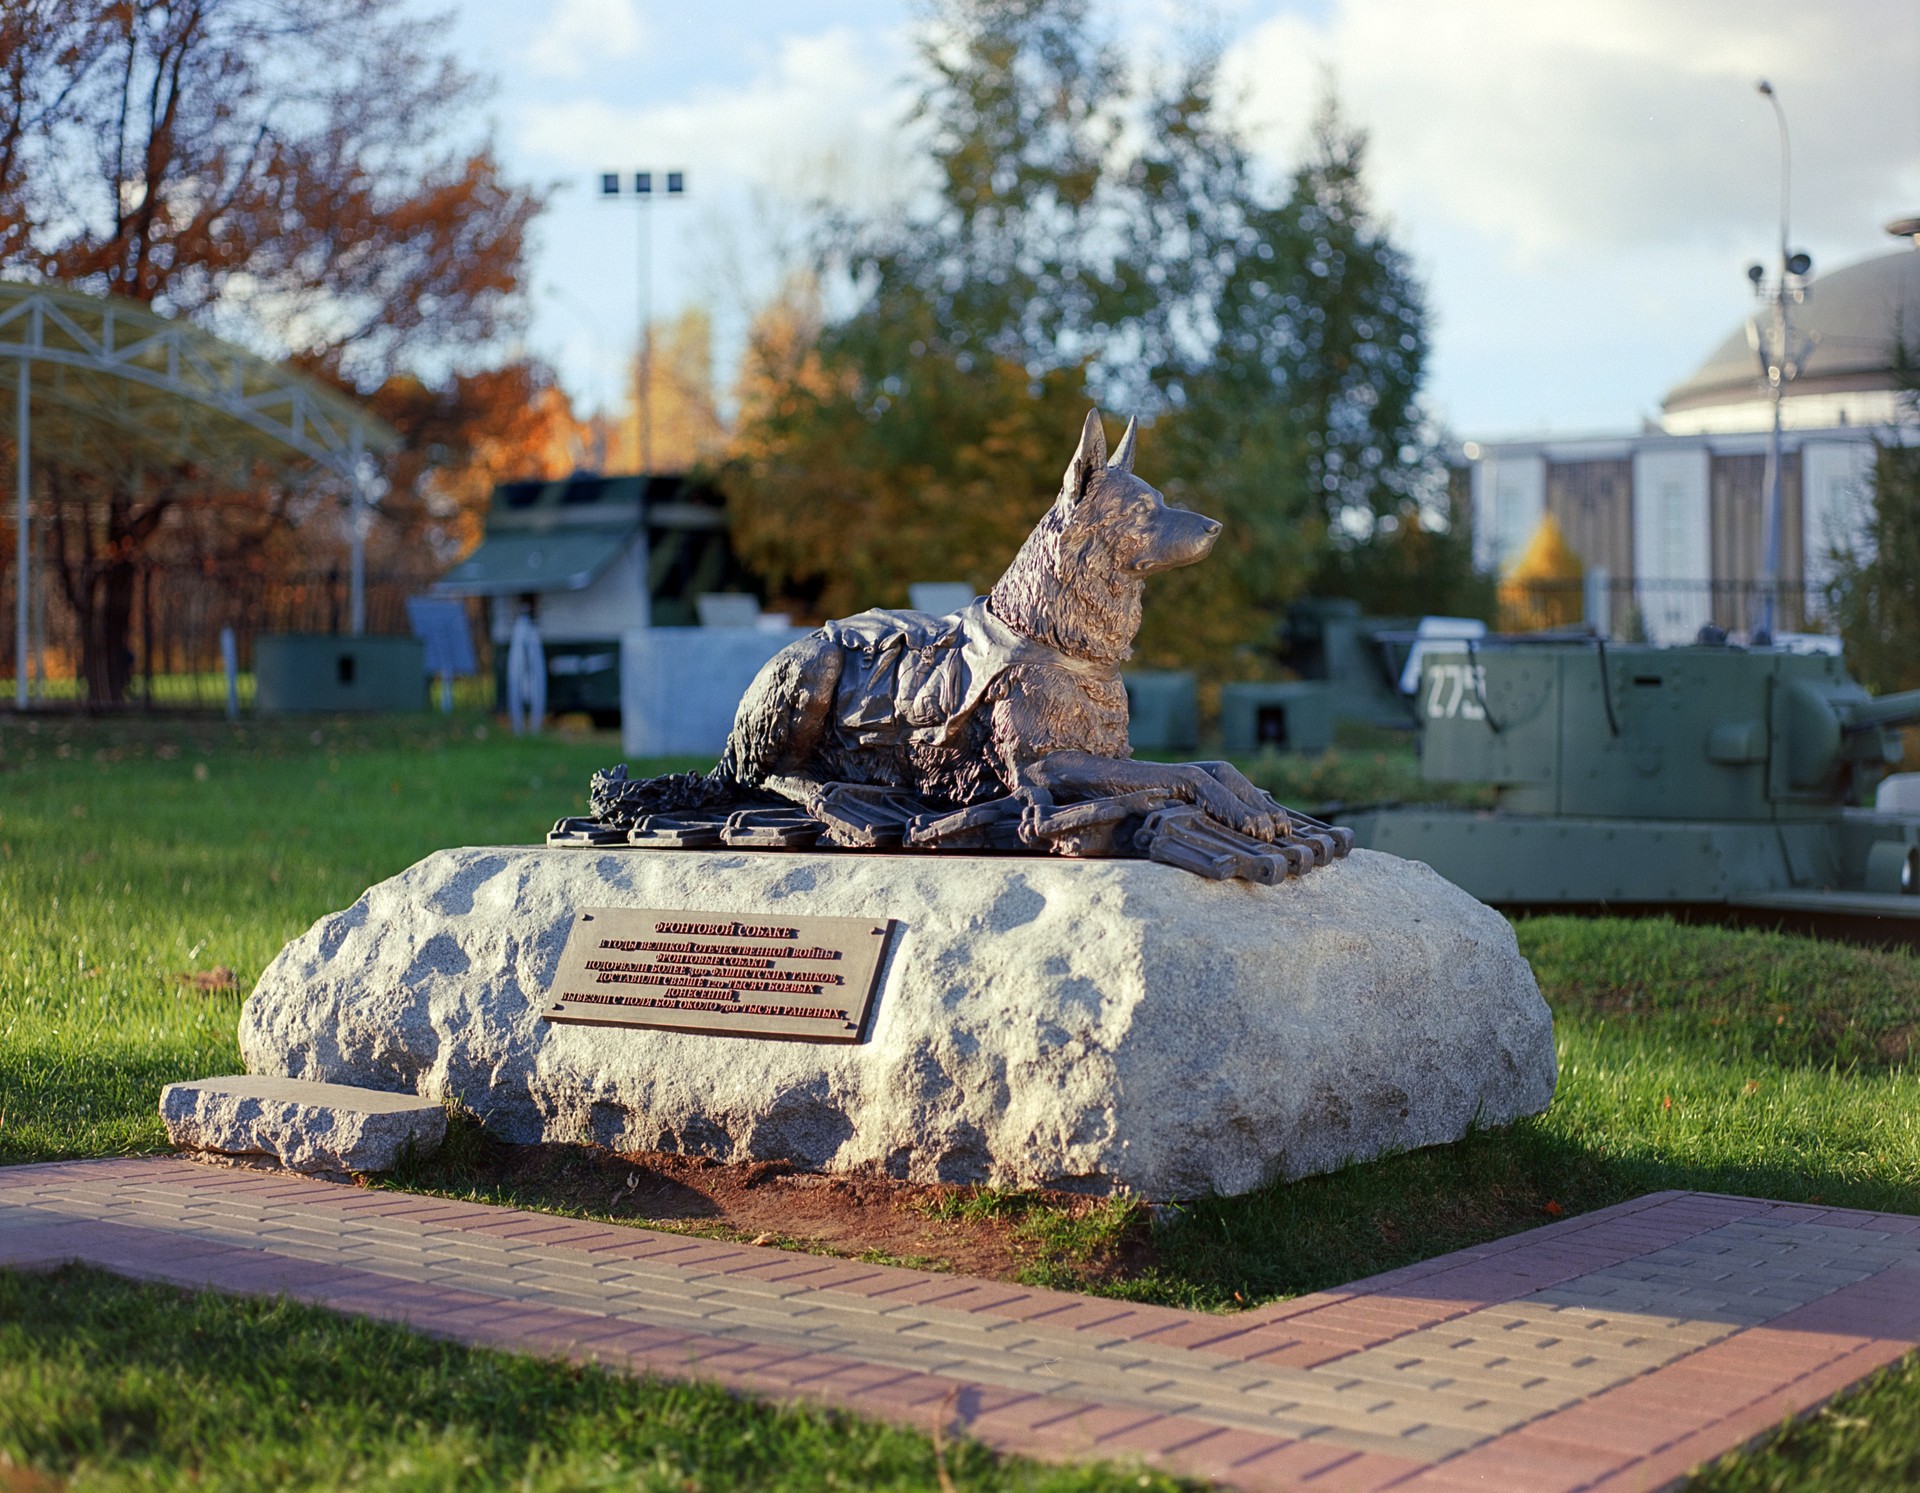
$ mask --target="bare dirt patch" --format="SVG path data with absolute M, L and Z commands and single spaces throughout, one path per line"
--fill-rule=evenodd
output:
M 831 1176 L 804 1172 L 776 1160 L 734 1166 L 701 1157 L 659 1152 L 614 1153 L 581 1146 L 507 1146 L 481 1136 L 457 1140 L 442 1153 L 395 1179 L 405 1187 L 649 1226 L 998 1279 L 1067 1279 L 1082 1287 L 1133 1276 L 1155 1264 L 1150 1215 L 1139 1203 L 1041 1191 L 1006 1193 L 971 1187 L 907 1183 L 875 1173 Z

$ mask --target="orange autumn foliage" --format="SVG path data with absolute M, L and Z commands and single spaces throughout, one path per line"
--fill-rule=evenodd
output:
M 478 543 L 492 489 L 497 483 L 527 478 L 562 478 L 577 467 L 591 444 L 589 427 L 574 415 L 569 399 L 545 365 L 523 359 L 499 368 L 456 376 L 435 387 L 406 376 L 391 379 L 370 402 L 402 435 L 405 445 L 392 464 L 391 489 L 381 506 L 385 522 L 375 536 L 380 547 L 391 554 L 423 541 L 443 565 L 467 553 Z
M 1579 622 L 1584 612 L 1584 597 L 1581 585 L 1585 569 L 1578 556 L 1572 551 L 1557 520 L 1550 513 L 1543 517 L 1527 544 L 1502 578 L 1497 591 L 1501 630 L 1512 632 L 1525 632 L 1566 626 Z
M 683 473 L 720 456 L 730 435 L 715 403 L 710 317 L 697 307 L 660 327 L 648 329 L 650 358 L 634 358 L 624 414 L 608 441 L 608 471 Z M 643 368 L 652 394 L 643 436 L 641 386 Z
M 1081 369 L 1060 370 L 1036 379 L 1011 359 L 987 359 L 964 365 L 930 351 L 914 355 L 910 395 L 865 389 L 847 367 L 832 368 L 821 354 L 819 303 L 808 281 L 796 281 L 754 321 L 739 386 L 740 432 L 722 477 L 740 556 L 769 583 L 770 601 L 804 616 L 841 616 L 875 605 L 906 605 L 911 581 L 964 581 L 982 592 L 997 578 L 1053 497 L 1054 474 L 1065 465 L 1061 433 L 1076 431 L 1086 412 Z

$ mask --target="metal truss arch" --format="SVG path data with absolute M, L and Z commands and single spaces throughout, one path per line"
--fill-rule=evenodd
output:
M 28 362 L 43 367 L 33 380 L 33 396 L 70 416 L 75 434 L 115 430 L 131 447 L 160 456 L 217 464 L 236 460 L 307 458 L 350 480 L 360 452 L 385 452 L 399 443 L 388 425 L 339 392 L 304 374 L 264 359 L 183 321 L 166 318 L 137 303 L 40 285 L 0 281 L 0 388 L 16 384 Z M 35 433 L 37 445 L 58 438 L 58 422 Z
M 13 392 L 15 459 L 15 706 L 28 708 L 30 473 L 33 454 L 96 470 L 155 459 L 215 468 L 246 463 L 286 464 L 308 460 L 341 480 L 353 510 L 349 522 L 352 630 L 359 635 L 365 627 L 366 455 L 397 448 L 398 434 L 348 396 L 301 372 L 256 355 L 185 321 L 165 317 L 136 302 L 37 284 L 0 281 L 0 388 Z

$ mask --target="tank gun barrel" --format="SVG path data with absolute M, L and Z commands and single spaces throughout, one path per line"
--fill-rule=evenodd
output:
M 1920 690 L 1911 690 L 1848 703 L 1843 712 L 1843 726 L 1850 731 L 1861 731 L 1875 728 L 1920 724 Z

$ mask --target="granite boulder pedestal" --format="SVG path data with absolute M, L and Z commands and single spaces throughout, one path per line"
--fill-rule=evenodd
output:
M 1551 1018 L 1506 920 L 1421 865 L 1363 851 L 1278 886 L 1206 880 L 1154 862 L 1033 857 L 498 847 L 447 850 L 430 856 L 294 940 L 267 969 L 243 1011 L 240 1042 L 250 1071 L 459 1101 L 508 1142 L 558 1141 L 703 1154 L 731 1163 L 773 1158 L 828 1172 L 876 1168 L 899 1178 L 1178 1197 L 1241 1192 L 1401 1149 L 1437 1144 L 1544 1109 L 1557 1079 Z M 570 923 L 582 907 L 680 909 L 719 915 L 888 917 L 897 923 L 861 1040 L 844 1045 L 550 1022 L 543 1018 Z

